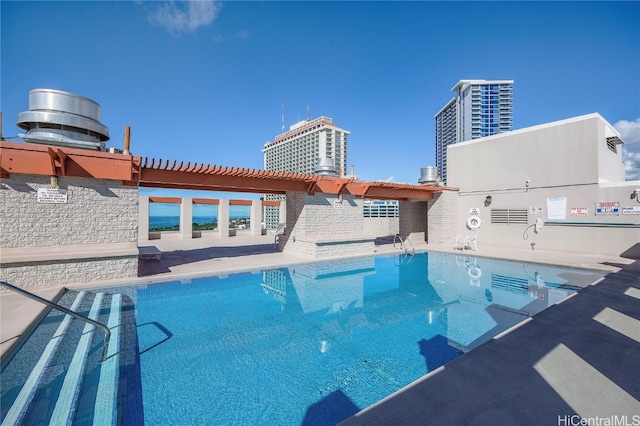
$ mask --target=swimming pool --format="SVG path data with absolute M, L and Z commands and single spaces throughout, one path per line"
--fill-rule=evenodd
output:
M 436 253 L 419 253 L 414 256 L 391 255 L 309 263 L 262 271 L 154 284 L 105 289 L 123 295 L 125 310 L 121 320 L 122 337 L 118 397 L 120 420 L 126 424 L 336 424 L 560 300 L 602 276 L 599 272 Z M 88 384 L 83 384 L 79 394 L 98 394 L 101 336 L 95 339 L 87 361 Z M 91 424 L 98 411 L 81 399 L 75 420 L 79 424 Z M 2 415 L 4 420 L 16 390 L 6 395 L 3 385 Z M 50 399 L 63 385 L 59 383 L 49 393 L 37 391 Z M 51 382 L 63 382 L 61 372 Z

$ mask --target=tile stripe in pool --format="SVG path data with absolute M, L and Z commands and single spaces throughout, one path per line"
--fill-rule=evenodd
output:
M 115 424 L 115 401 L 117 388 L 120 345 L 120 312 L 122 304 L 122 294 L 114 294 L 112 298 L 110 314 L 107 325 L 112 332 L 109 344 L 107 359 L 102 362 L 94 415 L 94 424 L 103 425 Z
M 80 384 L 95 326 L 91 324 L 87 323 L 84 328 L 79 342 L 69 367 L 53 413 L 49 424 L 62 425 L 70 424 L 75 412 L 75 403 L 77 399 L 80 387 Z M 94 299 L 88 318 L 96 320 L 98 316 L 102 302 L 103 293 L 97 293 Z
M 65 334 L 73 317 L 66 314 L 53 336 L 45 348 L 42 355 L 26 381 L 18 396 L 1 425 L 12 425 L 19 424 L 35 394 L 35 392 L 42 377 L 43 372 L 50 362 L 57 348 Z M 75 312 L 85 295 L 86 291 L 81 291 L 77 296 L 70 309 Z

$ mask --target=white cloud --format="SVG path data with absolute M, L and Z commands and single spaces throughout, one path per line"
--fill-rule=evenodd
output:
M 163 2 L 149 16 L 150 21 L 168 30 L 170 33 L 178 35 L 182 33 L 193 32 L 199 28 L 211 24 L 217 17 L 221 7 L 221 3 L 216 0 L 202 0 L 176 1 L 171 0 Z
M 614 126 L 620 133 L 622 140 L 625 142 L 622 147 L 622 158 L 625 168 L 625 176 L 626 180 L 640 180 L 640 118 L 633 121 L 621 120 L 615 123 Z
M 249 35 L 248 31 L 244 30 L 240 31 L 233 35 L 229 36 L 216 35 L 213 37 L 213 41 L 218 42 L 226 42 L 241 41 L 245 41 L 249 39 Z
M 394 183 L 395 181 L 395 177 L 393 176 L 391 176 L 385 179 L 379 180 L 377 181 L 381 182 Z
M 614 126 L 618 132 L 620 132 L 622 139 L 625 143 L 640 143 L 640 118 L 633 121 L 621 120 L 615 123 Z
M 624 143 L 622 151 L 622 157 L 625 168 L 625 176 L 626 180 L 640 180 L 640 141 L 635 143 Z

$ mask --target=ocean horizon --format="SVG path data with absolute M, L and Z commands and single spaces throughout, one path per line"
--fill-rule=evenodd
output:
M 162 228 L 176 226 L 180 225 L 180 216 L 149 216 L 149 228 Z M 192 223 L 202 225 L 208 223 L 213 223 L 218 217 L 204 216 L 193 216 Z M 230 219 L 249 219 L 249 217 L 245 215 L 230 215 Z

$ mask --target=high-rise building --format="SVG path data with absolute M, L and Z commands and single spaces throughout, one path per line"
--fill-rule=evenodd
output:
M 347 169 L 347 140 L 350 132 L 337 127 L 330 118 L 322 116 L 312 120 L 303 120 L 291 126 L 290 130 L 277 136 L 271 141 L 266 143 L 262 151 L 264 155 L 264 169 L 269 170 L 305 173 L 314 173 L 320 158 L 331 158 L 338 174 L 346 175 Z
M 331 158 L 338 176 L 343 176 L 347 174 L 347 142 L 350 132 L 340 128 L 333 123 L 331 118 L 321 116 L 312 120 L 308 119 L 300 121 L 291 126 L 289 130 L 277 136 L 271 141 L 267 142 L 262 151 L 264 155 L 264 170 L 305 173 L 315 173 L 320 158 Z M 278 222 L 278 216 L 274 209 L 267 207 L 265 211 L 265 224 L 268 229 L 276 228 Z M 266 195 L 266 200 L 284 200 L 284 196 L 272 195 Z
M 451 89 L 456 95 L 435 115 L 436 141 L 436 164 L 438 168 L 441 180 L 446 184 L 446 147 L 451 144 L 487 136 L 511 130 L 513 123 L 513 80 L 461 80 Z

